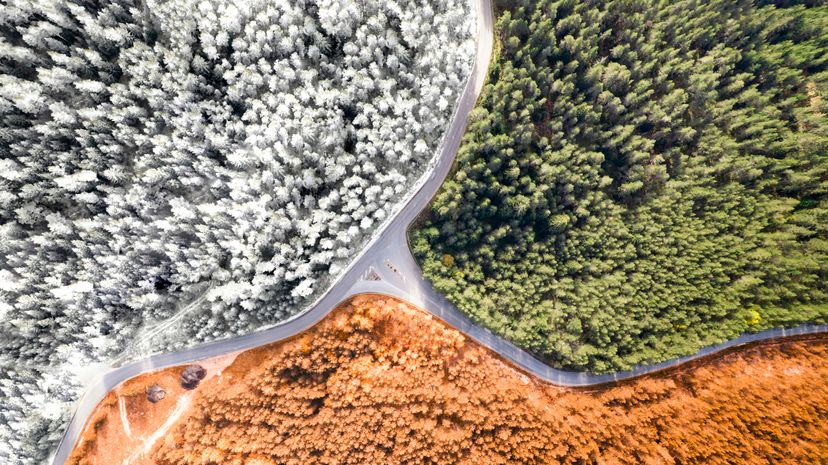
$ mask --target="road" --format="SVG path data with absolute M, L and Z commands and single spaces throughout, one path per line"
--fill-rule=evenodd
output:
M 557 370 L 546 365 L 518 347 L 475 324 L 434 289 L 424 278 L 409 249 L 406 235 L 408 227 L 421 211 L 426 208 L 450 170 L 466 126 L 468 114 L 472 109 L 484 84 L 493 46 L 493 20 L 490 0 L 471 0 L 476 5 L 478 23 L 476 56 L 472 70 L 435 160 L 432 171 L 423 175 L 420 186 L 396 216 L 386 222 L 358 256 L 333 284 L 330 289 L 304 312 L 281 324 L 252 334 L 206 344 L 179 352 L 159 354 L 112 369 L 93 382 L 76 404 L 74 415 L 51 461 L 52 465 L 63 465 L 93 410 L 110 390 L 124 381 L 142 373 L 244 350 L 285 339 L 312 327 L 342 302 L 360 293 L 378 293 L 396 297 L 427 310 L 451 326 L 525 370 L 551 383 L 566 386 L 587 386 L 617 381 L 661 370 L 732 347 L 760 340 L 828 331 L 828 325 L 807 325 L 787 330 L 773 330 L 744 336 L 721 345 L 707 348 L 694 355 L 618 373 L 601 375 Z

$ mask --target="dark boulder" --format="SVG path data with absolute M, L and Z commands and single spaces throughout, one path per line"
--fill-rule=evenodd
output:
M 159 384 L 154 384 L 146 389 L 147 398 L 150 402 L 155 403 L 159 402 L 166 397 L 166 392 Z
M 195 389 L 199 383 L 206 375 L 206 371 L 201 365 L 188 365 L 182 372 L 180 376 L 180 383 L 183 388 L 188 389 Z

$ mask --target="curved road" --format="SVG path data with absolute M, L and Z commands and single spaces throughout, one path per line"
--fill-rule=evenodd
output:
M 304 312 L 278 325 L 252 334 L 206 344 L 179 352 L 160 354 L 110 370 L 93 382 L 76 404 L 74 415 L 51 461 L 52 465 L 63 465 L 93 410 L 110 390 L 124 381 L 142 373 L 248 349 L 288 338 L 313 326 L 339 304 L 355 295 L 363 293 L 378 293 L 393 296 L 425 309 L 474 340 L 492 350 L 521 368 L 551 383 L 566 386 L 589 386 L 622 380 L 661 370 L 729 348 L 761 340 L 828 331 L 828 325 L 806 325 L 791 329 L 772 330 L 744 336 L 720 345 L 706 348 L 693 355 L 619 373 L 599 375 L 558 370 L 550 367 L 514 345 L 472 322 L 441 295 L 425 280 L 408 247 L 407 232 L 409 225 L 429 203 L 450 171 L 471 111 L 484 84 L 493 47 L 493 20 L 490 0 L 471 0 L 477 9 L 477 47 L 474 65 L 442 143 L 431 173 L 423 176 L 420 186 L 396 216 L 381 226 L 379 231 L 334 283 L 331 288 Z

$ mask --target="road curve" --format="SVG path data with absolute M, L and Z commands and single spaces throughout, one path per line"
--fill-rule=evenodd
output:
M 63 465 L 69 456 L 89 417 L 97 405 L 111 389 L 126 380 L 146 372 L 252 348 L 290 337 L 313 326 L 340 304 L 356 294 L 367 292 L 384 293 L 405 299 L 409 298 L 409 292 L 400 292 L 396 279 L 401 275 L 392 271 L 393 267 L 404 258 L 406 271 L 417 267 L 407 248 L 406 231 L 411 221 L 430 201 L 449 172 L 466 126 L 467 116 L 473 108 L 485 80 L 493 46 L 493 30 L 491 0 L 470 0 L 477 13 L 477 47 L 473 66 L 432 166 L 421 178 L 419 186 L 397 215 L 382 225 L 360 254 L 336 280 L 328 291 L 303 312 L 280 324 L 251 334 L 201 345 L 184 351 L 160 354 L 113 368 L 93 380 L 76 404 L 73 415 L 60 443 L 49 461 L 54 465 Z M 378 281 L 364 279 L 367 272 L 372 269 L 382 278 Z M 415 295 L 423 291 L 424 280 L 417 278 Z M 382 257 L 386 250 L 402 247 L 390 257 Z
M 493 14 L 490 0 L 472 0 L 477 11 L 477 48 L 473 67 L 430 172 L 422 176 L 420 186 L 396 216 L 380 227 L 379 231 L 326 293 L 302 313 L 278 325 L 251 334 L 210 343 L 179 352 L 159 354 L 112 369 L 102 374 L 90 385 L 76 404 L 75 411 L 59 446 L 49 462 L 55 465 L 63 465 L 70 454 L 90 414 L 109 391 L 126 380 L 146 372 L 249 349 L 293 336 L 315 325 L 341 303 L 358 294 L 377 293 L 395 297 L 425 309 L 472 339 L 502 356 L 524 370 L 552 383 L 565 386 L 585 386 L 609 383 L 643 375 L 668 368 L 733 347 L 763 340 L 828 331 L 828 325 L 805 325 L 790 329 L 771 330 L 743 336 L 720 345 L 708 347 L 695 354 L 653 365 L 638 367 L 629 371 L 599 375 L 558 370 L 550 367 L 523 350 L 474 323 L 436 291 L 424 278 L 408 247 L 407 230 L 417 216 L 429 203 L 450 171 L 466 126 L 468 114 L 472 110 L 485 81 L 493 47 Z

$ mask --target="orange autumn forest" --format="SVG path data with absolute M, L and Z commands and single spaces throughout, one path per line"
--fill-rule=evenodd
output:
M 537 381 L 423 311 L 393 298 L 366 294 L 344 303 L 315 327 L 298 337 L 234 355 L 198 363 L 206 375 L 193 390 L 180 387 L 185 366 L 142 375 L 117 388 L 98 406 L 68 463 L 72 465 L 133 464 L 183 465 L 372 464 L 633 464 L 786 464 L 826 463 L 828 452 L 828 343 L 824 337 L 759 345 L 613 386 L 584 389 L 562 388 Z M 165 389 L 165 398 L 152 403 L 147 397 L 151 385 Z

